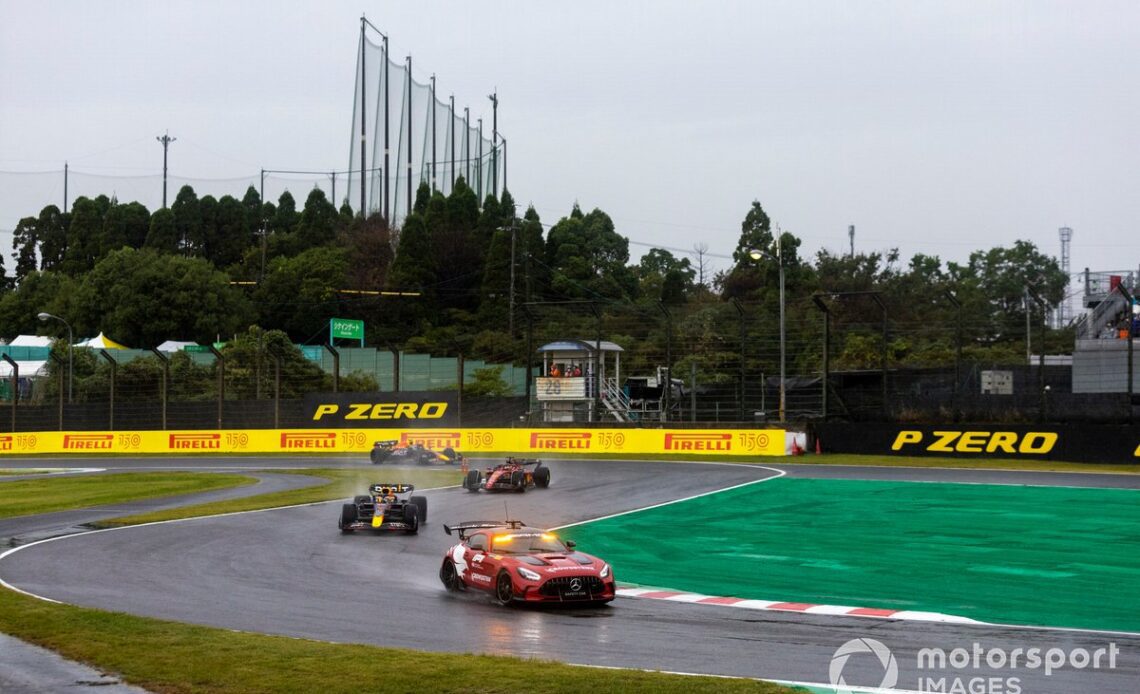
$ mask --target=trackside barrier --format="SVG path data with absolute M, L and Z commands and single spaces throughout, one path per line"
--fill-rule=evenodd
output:
M 666 454 L 736 456 L 783 456 L 787 447 L 787 432 L 781 429 L 738 430 L 690 429 L 653 429 L 649 430 L 603 429 L 574 430 L 568 429 L 331 429 L 264 430 L 95 432 L 48 432 L 0 434 L 0 455 L 37 454 L 99 454 L 366 453 L 378 439 L 397 439 L 404 443 L 419 443 L 437 450 L 450 447 L 467 454 L 506 452 L 524 455 L 550 453 L 587 455 L 601 453 L 645 455 Z

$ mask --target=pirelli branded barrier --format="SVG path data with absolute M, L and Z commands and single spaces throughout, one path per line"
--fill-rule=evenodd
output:
M 621 429 L 398 429 L 330 429 L 194 431 L 80 432 L 48 432 L 0 434 L 0 454 L 93 454 L 366 453 L 378 439 L 397 439 L 404 443 L 420 443 L 435 450 L 450 447 L 467 454 L 508 452 L 521 455 L 555 453 L 590 455 L 604 453 L 643 455 L 678 454 L 689 456 L 713 455 L 774 456 L 785 455 L 785 430 Z
M 1082 462 L 1119 463 L 1140 463 L 1140 426 L 1084 425 L 1074 426 L 1022 425 L 897 425 L 870 423 L 824 423 L 813 426 L 823 452 L 911 456 L 1019 458 Z

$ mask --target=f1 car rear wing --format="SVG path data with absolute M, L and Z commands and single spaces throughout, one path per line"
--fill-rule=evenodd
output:
M 374 447 L 394 447 L 399 443 L 398 439 L 392 439 L 390 440 L 383 440 L 374 442 Z
M 396 483 L 376 483 L 369 486 L 369 491 L 373 493 L 380 493 L 385 489 L 389 490 L 389 493 L 396 493 L 396 494 L 414 491 L 414 485 L 410 484 Z
M 507 458 L 507 464 L 515 464 L 523 466 L 533 465 L 537 465 L 542 462 L 540 459 L 532 458 L 520 458 L 511 456 Z
M 524 522 L 516 520 L 508 520 L 504 521 L 467 521 L 452 525 L 443 524 L 443 528 L 448 535 L 451 535 L 453 530 L 457 531 L 461 540 L 466 539 L 467 532 L 471 530 L 493 528 L 501 528 L 505 527 L 515 529 L 526 527 Z

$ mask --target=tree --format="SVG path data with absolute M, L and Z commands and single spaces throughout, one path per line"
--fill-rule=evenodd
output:
M 298 215 L 296 211 L 296 204 L 292 195 L 286 190 L 280 195 L 269 224 L 270 228 L 270 233 L 275 235 L 288 234 L 294 230 L 298 221 Z
M 293 258 L 277 257 L 269 264 L 266 275 L 253 295 L 259 307 L 259 324 L 274 327 L 284 331 L 297 341 L 307 342 L 327 328 L 329 318 L 338 315 L 338 289 L 344 288 L 349 261 L 345 249 L 326 247 L 310 248 Z
M 216 231 L 212 236 L 205 255 L 217 268 L 227 268 L 241 262 L 244 253 L 255 245 L 255 237 L 248 224 L 248 210 L 236 199 L 228 195 L 223 197 L 218 201 L 215 222 Z
M 60 266 L 61 270 L 72 276 L 78 276 L 90 270 L 94 264 L 95 256 L 101 244 L 103 217 L 100 204 L 90 198 L 79 197 L 74 202 L 68 227 L 66 250 Z
M 250 322 L 253 308 L 242 292 L 229 284 L 229 278 L 204 259 L 159 254 L 149 249 L 139 250 L 125 248 L 110 254 L 85 276 L 76 294 L 73 326 L 77 332 L 93 334 L 102 331 L 131 346 L 142 347 L 156 345 L 167 339 L 187 339 L 203 342 L 213 341 L 218 334 L 229 334 Z
M 38 312 L 45 312 L 64 317 L 72 323 L 76 314 L 73 302 L 78 284 L 76 280 L 60 272 L 33 272 L 25 275 L 15 290 L 0 296 L 0 323 L 6 337 L 14 337 L 19 334 L 36 334 L 47 327 L 37 319 Z M 64 327 L 59 325 L 60 329 L 66 334 Z
M 36 270 L 37 259 L 36 250 L 39 239 L 37 231 L 38 221 L 35 217 L 26 217 L 19 220 L 13 234 L 12 246 L 15 251 L 12 256 L 15 261 L 14 277 L 17 283 L 21 282 L 25 276 Z
M 180 251 L 179 234 L 173 213 L 169 208 L 158 209 L 151 217 L 150 224 L 144 247 L 160 253 L 175 254 Z
M 123 247 L 140 248 L 145 244 L 149 229 L 151 215 L 145 206 L 137 202 L 132 202 L 124 205 L 114 203 L 108 210 L 103 221 L 103 233 L 97 258 L 101 258 L 113 251 Z
M 585 216 L 576 204 L 569 217 L 563 218 L 549 232 L 546 249 L 546 265 L 552 270 L 551 291 L 556 298 L 593 298 L 602 297 L 615 299 L 632 297 L 636 292 L 636 279 L 626 264 L 629 260 L 628 240 L 616 233 L 612 220 L 597 208 Z
M 191 186 L 185 184 L 180 189 L 171 207 L 178 239 L 178 252 L 187 255 L 194 255 L 194 243 L 201 238 L 202 217 L 199 199 Z
M 640 283 L 640 293 L 643 297 L 670 305 L 683 303 L 687 297 L 695 288 L 693 281 L 696 274 L 688 258 L 679 259 L 667 250 L 653 248 L 643 256 L 637 269 L 637 276 Z
M 304 209 L 301 214 L 296 233 L 298 238 L 295 247 L 298 252 L 306 249 L 331 243 L 335 238 L 339 220 L 339 216 L 335 207 L 327 198 L 323 190 L 315 187 L 307 197 Z
M 39 215 L 36 228 L 38 240 L 40 245 L 40 269 L 45 270 L 56 269 L 62 262 L 66 253 L 68 240 L 67 238 L 70 215 L 64 215 L 54 204 L 43 207 Z

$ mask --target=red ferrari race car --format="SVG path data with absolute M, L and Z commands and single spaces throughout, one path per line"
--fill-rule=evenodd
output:
M 547 488 L 550 483 L 550 470 L 537 459 L 524 459 L 508 457 L 504 463 L 486 468 L 485 472 L 475 469 L 467 471 L 462 486 L 472 493 L 482 489 L 488 491 L 511 491 L 524 492 L 530 487 Z
M 421 523 L 425 523 L 427 519 L 427 498 L 422 496 L 401 497 L 414 491 L 414 485 L 393 483 L 376 483 L 369 486 L 369 494 L 355 496 L 352 503 L 344 503 L 338 526 L 342 533 L 350 533 L 357 530 L 396 530 L 411 534 L 416 534 Z
M 433 463 L 452 464 L 462 463 L 464 459 L 462 455 L 449 446 L 441 452 L 429 449 L 419 443 L 401 444 L 399 440 L 392 440 L 376 441 L 370 453 L 370 459 L 373 464 L 395 463 L 407 463 L 424 465 Z
M 475 521 L 443 526 L 447 533 L 457 532 L 461 541 L 448 550 L 440 569 L 440 579 L 449 591 L 473 589 L 490 592 L 501 605 L 515 602 L 538 603 L 608 603 L 615 598 L 615 581 L 612 568 L 601 559 L 576 551 L 574 542 L 561 540 L 551 532 L 527 527 L 521 521 Z

